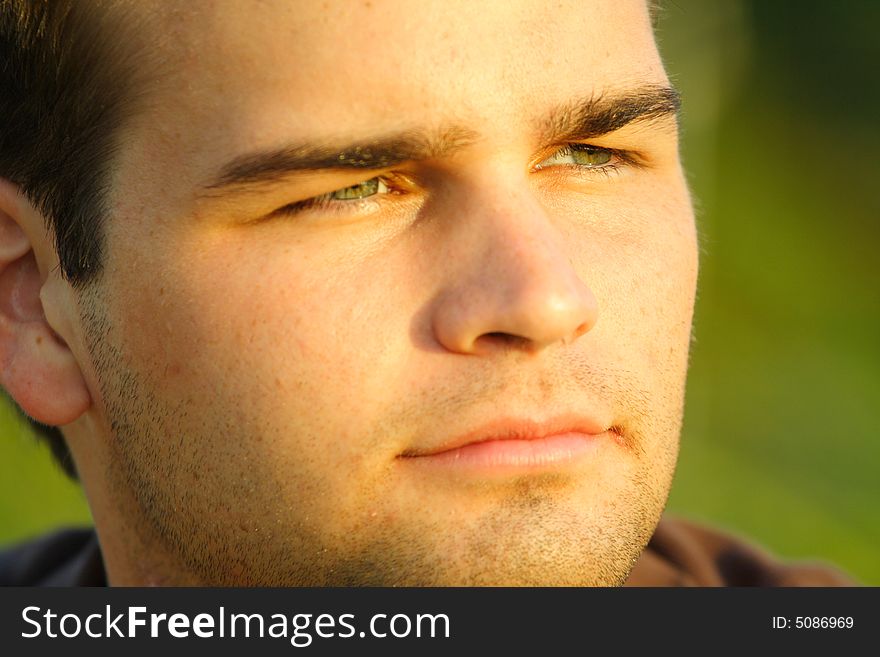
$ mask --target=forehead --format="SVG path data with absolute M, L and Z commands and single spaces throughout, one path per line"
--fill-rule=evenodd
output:
M 221 94 L 241 109 L 264 102 L 287 88 L 288 111 L 326 115 L 336 113 L 322 101 L 327 94 L 357 106 L 347 108 L 346 117 L 353 110 L 430 110 L 438 99 L 451 96 L 474 97 L 477 90 L 491 90 L 499 105 L 507 105 L 521 94 L 551 90 L 557 83 L 568 84 L 588 72 L 591 81 L 604 84 L 661 75 L 643 0 L 552 2 L 541 0 L 512 0 L 486 3 L 450 0 L 412 2 L 389 0 L 319 2 L 280 0 L 241 3 L 231 0 L 188 4 L 158 16 L 165 38 L 158 41 L 174 69 L 188 80 L 187 90 Z
M 281 139 L 353 137 L 452 122 L 471 126 L 476 133 L 500 140 L 533 121 L 545 107 L 619 88 L 665 81 L 644 0 L 573 1 L 517 0 L 484 3 L 461 0 L 430 0 L 310 1 L 270 0 L 247 2 L 216 0 L 169 7 L 165 2 L 146 16 L 145 31 L 156 32 L 157 38 L 146 36 L 164 69 L 150 95 L 151 100 L 129 139 L 139 163 L 139 174 L 175 171 L 175 183 L 190 182 L 209 175 L 216 163 L 252 149 L 276 147 Z M 149 11 L 139 4 L 135 11 Z

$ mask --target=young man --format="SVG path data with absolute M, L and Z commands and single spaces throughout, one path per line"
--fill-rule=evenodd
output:
M 692 207 L 678 156 L 677 99 L 660 62 L 645 1 L 545 2 L 295 2 L 280 0 L 262 3 L 10 2 L 3 3 L 3 139 L 0 157 L 0 375 L 6 391 L 32 419 L 60 429 L 93 511 L 100 550 L 80 535 L 57 537 L 7 556 L 7 581 L 131 585 L 549 585 L 834 583 L 837 575 L 819 568 L 783 566 L 726 537 L 680 522 L 660 521 L 676 462 L 697 270 L 696 234 Z

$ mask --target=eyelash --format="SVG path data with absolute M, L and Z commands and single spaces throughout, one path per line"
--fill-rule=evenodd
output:
M 272 214 L 294 215 L 308 211 L 343 211 L 350 210 L 364 203 L 377 203 L 376 197 L 397 196 L 403 193 L 394 186 L 394 176 L 377 176 L 388 188 L 387 192 L 357 199 L 345 200 L 332 199 L 331 195 L 338 190 L 299 201 L 281 208 Z M 578 150 L 591 150 L 610 154 L 617 162 L 597 166 L 584 164 L 558 164 L 547 167 L 535 166 L 535 171 L 560 166 L 574 170 L 581 174 L 590 176 L 601 175 L 607 178 L 620 174 L 622 168 L 639 164 L 629 151 L 593 146 L 589 144 L 569 143 L 552 154 L 550 157 L 567 156 Z

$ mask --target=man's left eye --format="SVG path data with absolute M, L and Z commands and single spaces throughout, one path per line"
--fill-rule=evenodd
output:
M 539 163 L 536 168 L 542 168 L 557 165 L 575 165 L 590 168 L 600 168 L 611 164 L 616 154 L 611 150 L 588 145 L 572 143 L 558 150 L 550 157 Z

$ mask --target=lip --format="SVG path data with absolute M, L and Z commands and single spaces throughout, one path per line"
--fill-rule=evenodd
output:
M 604 442 L 602 438 L 614 433 L 614 429 L 590 417 L 569 415 L 541 422 L 524 419 L 500 419 L 429 448 L 408 450 L 400 454 L 399 458 L 418 465 L 465 471 L 527 471 L 558 467 L 578 461 L 592 453 Z

